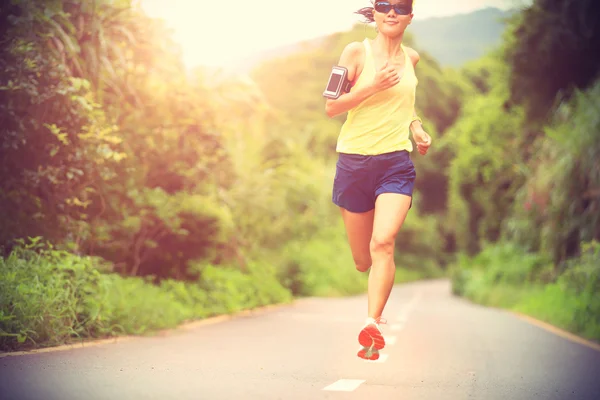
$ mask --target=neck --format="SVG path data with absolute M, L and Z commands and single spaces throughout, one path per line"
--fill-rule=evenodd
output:
M 398 56 L 402 53 L 401 45 L 403 40 L 403 33 L 396 37 L 390 37 L 380 34 L 375 37 L 374 42 L 379 49 L 386 58 L 391 59 Z

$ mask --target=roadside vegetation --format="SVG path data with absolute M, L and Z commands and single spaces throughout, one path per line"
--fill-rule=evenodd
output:
M 344 117 L 326 118 L 320 93 L 345 43 L 376 33 L 361 25 L 288 56 L 264 61 L 246 77 L 229 77 L 207 69 L 186 70 L 169 33 L 159 21 L 148 18 L 129 1 L 58 0 L 53 2 L 13 1 L 1 10 L 0 140 L 0 350 L 8 351 L 58 345 L 84 339 L 149 333 L 188 321 L 289 301 L 301 296 L 344 296 L 365 292 L 367 275 L 355 271 L 339 213 L 330 200 L 335 161 L 335 141 Z M 500 47 L 461 68 L 446 68 L 420 50 L 418 110 L 436 144 L 427 157 L 414 156 L 418 177 L 414 206 L 397 240 L 397 282 L 451 276 L 454 293 L 484 304 L 512 308 L 592 339 L 600 339 L 600 164 L 600 57 L 588 49 L 600 47 L 600 24 L 592 2 L 575 2 L 562 12 L 564 1 L 539 0 L 511 20 Z
M 509 308 L 532 316 L 593 340 L 600 341 L 600 196 L 600 53 L 589 54 L 588 49 L 600 46 L 600 11 L 598 3 L 573 1 L 539 0 L 513 20 L 506 33 L 503 46 L 484 60 L 464 69 L 479 90 L 464 103 L 461 119 L 445 135 L 446 148 L 456 154 L 450 161 L 448 222 L 454 229 L 457 246 L 457 256 L 450 267 L 454 293 L 483 304 Z

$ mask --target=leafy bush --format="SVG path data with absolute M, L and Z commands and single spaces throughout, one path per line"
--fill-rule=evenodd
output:
M 563 273 L 556 277 L 553 282 L 548 283 L 539 276 L 545 276 L 552 267 L 549 257 L 527 252 L 517 246 L 509 244 L 485 247 L 481 254 L 474 257 L 459 256 L 451 271 L 453 293 L 464 296 L 476 302 L 487 305 L 505 307 L 527 314 L 592 339 L 600 340 L 600 298 L 597 294 L 600 290 L 600 244 L 596 241 L 582 243 L 583 254 L 568 261 Z
M 581 255 L 568 261 L 568 266 L 555 283 L 549 284 L 514 308 L 519 311 L 536 316 L 547 321 L 592 339 L 600 340 L 600 298 L 598 294 L 600 290 L 600 243 L 594 241 L 581 244 L 583 251 Z
M 16 246 L 6 258 L 0 258 L 0 348 L 6 350 L 21 348 L 58 345 L 78 338 L 101 337 L 123 334 L 140 334 L 158 329 L 174 327 L 184 321 L 225 313 L 230 313 L 263 305 L 289 301 L 292 295 L 278 283 L 270 269 L 263 266 L 251 265 L 246 273 L 228 268 L 203 267 L 200 281 L 192 283 L 164 279 L 160 284 L 151 283 L 150 278 L 124 277 L 109 272 L 106 263 L 96 258 L 75 255 L 40 244 L 36 239 L 31 244 Z
M 296 296 L 327 296 L 350 295 L 363 292 L 366 287 L 367 274 L 361 274 L 355 269 L 353 260 L 342 225 L 337 223 L 336 228 L 326 229 L 305 241 L 295 240 L 288 243 L 282 253 L 286 257 L 282 261 L 280 273 L 280 278 L 286 287 L 290 289 Z
M 189 269 L 196 274 L 195 280 L 187 282 L 170 279 L 156 281 L 154 277 L 124 277 L 111 271 L 112 265 L 100 258 L 76 255 L 63 250 L 59 250 L 35 237 L 27 243 L 21 239 L 6 258 L 0 258 L 0 350 L 9 350 L 57 345 L 87 338 L 96 338 L 127 334 L 145 334 L 159 329 L 172 328 L 185 321 L 232 313 L 265 305 L 286 303 L 292 300 L 293 296 L 337 296 L 357 294 L 365 291 L 368 274 L 356 272 L 342 227 L 324 229 L 306 242 L 298 240 L 289 242 L 284 252 L 274 252 L 275 256 L 249 261 L 242 269 L 231 265 L 214 265 L 203 262 L 192 262 Z M 419 279 L 423 276 L 421 272 L 399 268 L 397 274 L 397 282 Z
M 469 277 L 479 276 L 483 284 L 488 285 L 506 284 L 520 286 L 536 283 L 541 273 L 552 267 L 551 261 L 548 257 L 535 253 L 529 253 L 522 247 L 510 242 L 505 242 L 494 244 L 486 244 L 480 253 L 472 257 L 459 256 L 452 270 L 452 274 L 459 288 L 464 288 L 464 283 L 469 281 Z M 460 293 L 463 289 L 457 289 Z
M 540 155 L 528 165 L 528 177 L 516 196 L 511 217 L 505 221 L 503 231 L 506 239 L 525 244 L 531 250 L 551 253 L 558 264 L 579 252 L 579 243 L 600 238 L 600 197 L 598 191 L 600 187 L 600 165 L 597 161 L 600 157 L 600 79 L 594 85 L 584 92 L 576 91 L 571 100 L 559 108 L 552 123 L 545 128 L 546 135 L 536 144 L 534 151 Z
M 433 278 L 441 276 L 444 273 L 442 269 L 450 260 L 450 256 L 446 250 L 445 245 L 445 228 L 439 215 L 430 215 L 419 210 L 420 198 L 423 196 L 419 193 L 415 193 L 413 197 L 413 206 L 406 219 L 397 236 L 395 247 L 396 249 L 396 267 L 403 271 L 409 271 L 418 273 L 421 277 Z
M 500 237 L 502 221 L 511 214 L 514 199 L 514 193 L 521 185 L 522 178 L 519 166 L 522 162 L 520 152 L 514 150 L 520 148 L 527 139 L 523 132 L 523 113 L 521 109 L 515 108 L 508 112 L 506 105 L 510 94 L 506 84 L 509 74 L 509 69 L 499 53 L 495 52 L 469 66 L 465 73 L 472 81 L 472 94 L 466 98 L 461 111 L 462 115 L 438 143 L 438 147 L 452 154 L 447 171 L 448 176 L 447 207 L 445 222 L 454 239 L 457 251 L 472 255 L 480 251 L 483 241 L 496 241 Z

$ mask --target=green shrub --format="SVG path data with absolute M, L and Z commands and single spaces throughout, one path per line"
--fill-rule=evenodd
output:
M 485 244 L 481 252 L 472 257 L 468 257 L 464 255 L 459 255 L 456 262 L 451 269 L 453 280 L 458 286 L 456 290 L 461 290 L 467 279 L 464 275 L 473 276 L 473 273 L 487 285 L 504 284 L 519 286 L 537 282 L 540 275 L 553 266 L 550 258 L 541 254 L 528 252 L 521 246 L 508 242 L 494 244 Z
M 203 262 L 189 264 L 198 278 L 190 282 L 167 279 L 156 283 L 153 277 L 125 277 L 111 272 L 111 267 L 103 259 L 77 255 L 42 244 L 38 237 L 27 244 L 22 240 L 6 258 L 0 258 L 0 349 L 7 350 L 58 345 L 76 340 L 131 334 L 138 335 L 176 326 L 186 321 L 235 312 L 271 304 L 289 302 L 294 296 L 338 296 L 358 294 L 366 291 L 368 274 L 356 272 L 343 227 L 325 228 L 307 241 L 296 240 L 289 242 L 275 256 L 252 259 L 242 268 L 231 265 L 214 265 Z M 398 268 L 395 282 L 405 282 L 423 277 L 423 271 Z
M 600 298 L 598 294 L 600 290 L 600 243 L 593 241 L 582 244 L 582 254 L 578 257 L 568 260 L 565 272 L 558 278 L 557 282 L 547 285 L 544 291 L 532 296 L 525 302 L 518 307 L 519 311 L 536 315 L 540 318 L 579 333 L 589 338 L 600 340 Z
M 305 241 L 296 240 L 289 242 L 282 252 L 285 258 L 281 262 L 280 279 L 296 296 L 337 296 L 357 294 L 366 291 L 367 274 L 360 273 L 356 270 L 349 246 L 343 228 L 339 224 L 337 228 L 324 229 L 317 235 Z
M 291 300 L 291 293 L 276 280 L 273 270 L 263 265 L 250 264 L 246 273 L 232 268 L 202 267 L 199 282 L 186 282 L 165 280 L 158 284 L 151 283 L 150 278 L 124 277 L 108 272 L 108 268 L 100 259 L 79 256 L 39 245 L 35 240 L 32 245 L 15 247 L 6 259 L 0 259 L 0 349 L 5 350 L 56 345 L 83 338 L 112 336 L 123 334 L 141 334 L 161 329 L 174 327 L 185 321 L 219 314 L 235 312 L 268 304 L 285 302 Z
M 445 247 L 443 219 L 436 215 L 420 214 L 415 206 L 407 217 L 397 236 L 396 243 L 396 265 L 400 270 L 413 271 L 420 277 L 434 278 L 443 275 L 441 267 L 448 263 L 448 255 L 445 251 Z M 420 195 L 416 192 L 414 203 L 418 204 Z
M 247 274 L 232 267 L 218 267 L 210 265 L 203 267 L 200 280 L 200 284 L 207 296 L 207 307 L 213 315 L 230 313 L 275 303 L 281 303 L 290 301 L 292 297 L 290 292 L 283 287 L 276 279 L 274 270 L 264 265 L 259 265 L 255 263 L 249 263 Z
M 548 263 L 548 256 L 523 252 L 520 246 L 505 243 L 494 246 L 486 246 L 481 253 L 473 257 L 459 256 L 451 269 L 452 290 L 454 294 L 462 296 L 481 304 L 508 308 L 529 315 L 591 339 L 600 340 L 600 298 L 597 294 L 600 290 L 600 244 L 595 241 L 581 244 L 583 250 L 581 255 L 568 260 L 563 267 L 564 272 L 550 282 L 546 278 L 551 274 L 552 264 Z

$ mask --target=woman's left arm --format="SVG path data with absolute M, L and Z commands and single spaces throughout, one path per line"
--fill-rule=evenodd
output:
M 410 125 L 410 128 L 411 132 L 420 131 L 424 131 L 421 118 L 417 115 L 416 108 L 413 112 L 413 120 Z
M 413 110 L 413 120 L 410 125 L 410 129 L 412 133 L 414 139 L 417 145 L 418 150 L 420 154 L 425 155 L 427 152 L 431 144 L 431 138 L 424 130 L 422 125 L 422 121 L 418 115 L 417 116 L 416 110 Z M 409 56 L 413 64 L 413 69 L 415 68 L 420 59 L 418 52 L 410 48 L 406 48 Z

